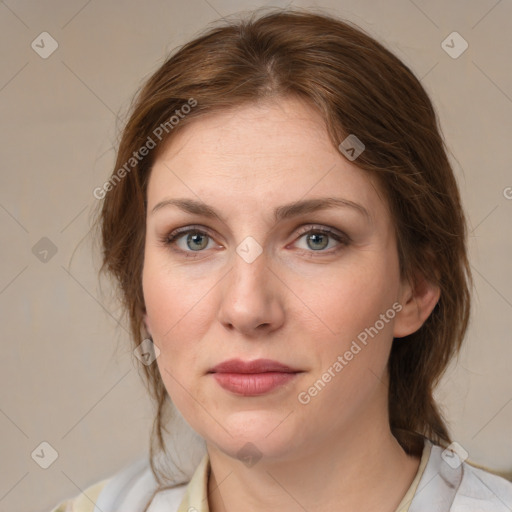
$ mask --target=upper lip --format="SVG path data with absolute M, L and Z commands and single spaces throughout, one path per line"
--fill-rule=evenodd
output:
M 260 359 L 249 361 L 244 361 L 240 359 L 231 359 L 223 362 L 210 369 L 208 373 L 235 373 L 246 374 L 272 372 L 279 372 L 294 373 L 300 371 L 277 361 L 266 359 Z

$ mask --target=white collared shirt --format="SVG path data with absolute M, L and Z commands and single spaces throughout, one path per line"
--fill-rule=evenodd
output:
M 446 450 L 426 440 L 417 474 L 395 512 L 512 512 L 512 483 L 487 471 L 473 467 L 469 463 L 461 461 L 457 454 Z M 108 479 L 90 487 L 82 495 L 62 503 L 50 512 L 141 512 L 157 486 L 147 460 L 141 459 Z M 207 496 L 210 465 L 209 454 L 205 454 L 189 482 L 157 493 L 147 512 L 209 512 Z

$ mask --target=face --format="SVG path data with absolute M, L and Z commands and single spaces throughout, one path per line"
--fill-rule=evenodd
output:
M 145 324 L 161 354 L 156 361 L 170 398 L 190 425 L 213 447 L 234 457 L 248 441 L 267 457 L 288 457 L 316 449 L 318 444 L 387 425 L 386 365 L 393 337 L 400 328 L 400 304 L 407 290 L 400 278 L 394 226 L 377 184 L 332 146 L 320 115 L 305 103 L 289 98 L 207 115 L 183 128 L 157 158 L 149 179 L 143 286 L 146 309 Z M 214 367 L 231 358 L 247 362 L 264 358 L 288 366 L 294 373 L 251 368 L 259 374 L 241 375 L 239 367 L 210 373 Z

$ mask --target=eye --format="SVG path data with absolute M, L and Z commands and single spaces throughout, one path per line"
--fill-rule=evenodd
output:
M 308 252 L 317 252 L 331 254 L 339 250 L 340 246 L 346 246 L 349 242 L 348 236 L 342 233 L 333 230 L 329 228 L 312 226 L 307 226 L 301 231 L 301 235 L 299 239 L 305 238 L 306 244 L 306 248 L 300 250 L 305 250 Z M 331 246 L 329 250 L 325 250 L 329 244 L 329 237 L 339 243 L 333 247 Z
M 332 254 L 340 249 L 340 244 L 342 247 L 349 244 L 350 240 L 348 236 L 343 233 L 324 227 L 312 226 L 310 225 L 303 228 L 299 233 L 299 239 L 306 238 L 306 248 L 300 248 L 301 251 L 312 253 Z M 200 253 L 209 248 L 209 243 L 214 241 L 207 231 L 198 227 L 191 226 L 178 229 L 165 236 L 162 240 L 163 244 L 170 247 L 175 251 L 186 254 L 189 257 L 196 257 L 194 253 Z M 323 250 L 329 245 L 329 238 L 337 242 L 337 246 L 331 247 L 327 250 Z
M 193 227 L 182 228 L 174 231 L 165 237 L 163 241 L 165 245 L 173 247 L 173 249 L 183 253 L 188 253 L 201 252 L 208 247 L 209 242 L 213 241 L 209 234 L 205 231 L 192 226 Z M 177 246 L 177 249 L 176 249 L 172 246 Z M 180 246 L 179 242 L 182 242 Z

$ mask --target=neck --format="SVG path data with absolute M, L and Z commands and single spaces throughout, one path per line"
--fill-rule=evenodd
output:
M 327 438 L 317 444 L 306 453 L 302 451 L 300 456 L 275 459 L 264 457 L 250 468 L 212 446 L 208 446 L 211 468 L 208 485 L 209 512 L 230 512 L 241 510 L 249 512 L 265 510 L 270 512 L 285 510 L 292 512 L 316 511 L 329 512 L 346 512 L 356 510 L 368 512 L 394 512 L 413 481 L 419 466 L 419 458 L 407 455 L 387 427 L 380 429 L 357 429 L 353 432 Z

